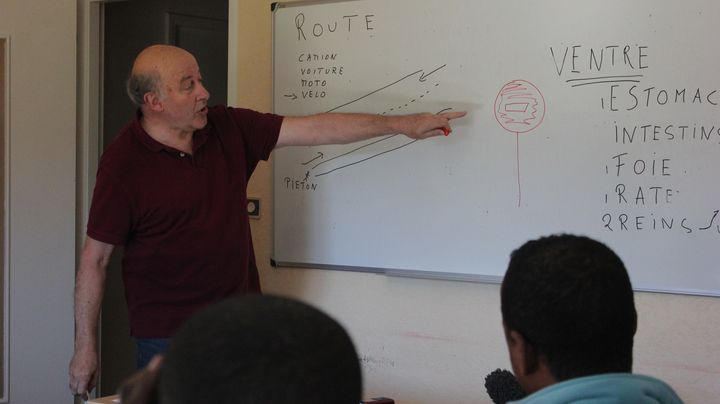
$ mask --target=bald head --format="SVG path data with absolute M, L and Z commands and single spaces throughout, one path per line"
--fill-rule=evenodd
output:
M 172 74 L 174 66 L 181 62 L 191 60 L 195 63 L 195 59 L 192 54 L 181 48 L 169 45 L 153 45 L 146 48 L 139 53 L 135 60 L 126 86 L 128 95 L 135 105 L 139 107 L 145 103 L 144 98 L 146 93 L 151 92 L 158 94 L 161 92 L 162 83 L 168 79 Z

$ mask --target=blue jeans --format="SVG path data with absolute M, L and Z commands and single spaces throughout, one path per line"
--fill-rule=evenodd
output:
M 167 338 L 135 338 L 137 347 L 136 362 L 137 369 L 141 369 L 145 367 L 156 354 L 164 353 L 168 349 L 171 339 Z

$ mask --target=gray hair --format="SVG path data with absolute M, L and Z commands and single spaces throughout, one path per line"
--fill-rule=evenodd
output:
M 156 71 L 151 73 L 132 74 L 132 72 L 126 82 L 126 90 L 129 97 L 134 104 L 138 107 L 142 106 L 144 103 L 144 95 L 149 92 L 158 92 L 160 85 L 160 76 Z

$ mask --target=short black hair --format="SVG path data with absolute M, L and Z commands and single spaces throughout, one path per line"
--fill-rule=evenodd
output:
M 206 403 L 221 404 L 239 403 L 250 404 L 314 404 L 319 403 L 356 404 L 360 401 L 362 391 L 361 370 L 358 356 L 350 337 L 340 324 L 319 310 L 299 301 L 275 296 L 249 295 L 216 304 L 194 316 L 183 325 L 172 341 L 160 371 L 159 400 L 162 404 Z
M 552 375 L 559 381 L 595 374 L 614 372 L 631 372 L 633 341 L 637 325 L 637 317 L 630 280 L 622 260 L 605 244 L 587 237 L 565 234 L 544 237 L 527 242 L 511 254 L 510 262 L 501 287 L 501 310 L 505 326 L 520 333 L 545 359 Z

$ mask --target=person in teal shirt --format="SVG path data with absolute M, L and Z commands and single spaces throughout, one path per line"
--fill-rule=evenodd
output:
M 672 404 L 683 402 L 669 385 L 655 378 L 632 373 L 633 341 L 637 326 L 637 316 L 631 283 L 623 262 L 608 246 L 587 237 L 563 234 L 539 238 L 526 243 L 511 254 L 510 262 L 501 287 L 501 307 L 505 336 L 513 371 L 520 385 L 529 395 L 516 403 L 528 404 L 549 403 L 576 403 L 591 404 L 614 403 L 649 403 Z

